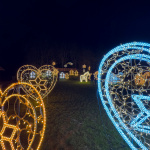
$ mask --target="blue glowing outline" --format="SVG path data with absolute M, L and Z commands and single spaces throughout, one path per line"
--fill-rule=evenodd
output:
M 105 110 L 106 110 L 107 114 L 120 134 L 124 139 L 130 147 L 130 148 L 135 150 L 136 148 L 133 144 L 123 132 L 122 129 L 120 129 L 118 124 L 116 123 L 109 110 L 105 103 L 105 100 L 103 98 L 101 86 L 101 77 L 102 67 L 106 59 L 111 55 L 116 52 L 117 52 L 127 49 L 137 49 L 145 51 L 149 53 L 150 53 L 150 50 L 146 48 L 141 47 L 137 47 L 137 45 L 141 46 L 145 46 L 150 47 L 150 44 L 146 43 L 136 42 L 131 42 L 133 43 L 128 43 L 117 47 L 113 49 L 105 55 L 105 56 L 102 60 L 100 64 L 98 78 L 98 84 L 99 94 L 101 98 L 101 100 Z M 133 54 L 135 55 L 130 55 L 123 57 L 115 62 L 109 69 L 109 72 L 107 72 L 105 83 L 106 95 L 109 102 L 109 104 L 114 113 L 118 120 L 124 128 L 139 146 L 144 149 L 147 150 L 147 148 L 134 136 L 122 121 L 118 113 L 117 113 L 115 108 L 114 108 L 109 94 L 108 83 L 111 71 L 116 64 L 123 60 L 128 59 L 140 59 L 144 60 L 148 62 L 150 62 L 150 56 L 143 54 Z M 141 127 L 140 125 L 137 127 Z M 144 129 L 141 130 L 144 131 Z M 143 127 L 145 128 L 144 125 Z M 138 58 L 135 58 L 136 57 Z M 146 59 L 147 58 L 149 59 Z
M 109 93 L 109 89 L 108 84 L 109 84 L 109 80 L 112 70 L 116 64 L 120 63 L 122 61 L 129 59 L 139 59 L 144 60 L 148 62 L 150 62 L 150 56 L 142 54 L 133 54 L 135 55 L 130 55 L 123 57 L 116 61 L 115 62 L 109 69 L 107 73 L 105 81 L 105 85 L 106 95 L 111 108 L 112 109 L 114 113 L 116 118 L 117 118 L 119 122 L 126 131 L 133 139 L 140 147 L 146 150 L 147 148 L 133 135 L 128 128 L 123 122 L 120 118 L 119 115 L 114 107 L 113 102 L 112 104 L 111 98 Z M 143 57 L 148 57 L 149 59 L 149 60 L 145 58 Z
M 150 133 L 150 130 L 144 130 L 146 129 L 150 129 L 150 126 L 140 125 L 141 124 L 149 117 L 150 117 L 150 111 L 146 109 L 144 105 L 141 101 L 142 99 L 147 100 L 149 100 L 150 102 L 150 98 L 149 96 L 137 95 L 133 94 L 132 97 L 132 98 L 138 106 L 140 108 L 141 112 L 142 113 L 139 113 L 135 119 L 129 124 L 133 127 L 134 127 L 134 130 L 138 130 L 138 131 L 146 133 Z M 144 118 L 142 118 L 139 122 L 138 119 L 140 119 L 145 112 L 146 116 L 144 114 Z

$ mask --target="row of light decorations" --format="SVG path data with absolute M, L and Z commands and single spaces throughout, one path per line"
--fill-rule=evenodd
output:
M 149 85 L 150 77 L 150 44 L 138 42 L 133 42 L 131 43 L 123 44 L 113 49 L 105 55 L 100 64 L 98 74 L 98 86 L 100 98 L 107 114 L 114 125 L 120 134 L 132 150 L 141 149 L 146 150 L 150 149 L 150 83 Z M 1 116 L 0 125 L 0 149 L 5 150 L 9 149 L 12 150 L 34 149 L 38 150 L 40 147 L 44 136 L 46 124 L 46 114 L 43 99 L 45 97 L 49 94 L 54 87 L 57 81 L 58 70 L 53 67 L 55 66 L 47 65 L 42 66 L 38 69 L 31 65 L 27 65 L 20 67 L 17 73 L 17 77 L 18 83 L 13 84 L 7 88 L 3 93 L 0 89 L 0 118 Z M 84 76 L 80 76 L 80 80 L 84 80 Z M 85 74 L 89 74 L 89 72 L 85 72 Z
M 65 79 L 63 78 L 68 79 L 69 79 L 70 76 L 73 76 L 78 77 L 79 76 L 79 72 L 77 70 L 73 71 L 72 68 L 69 72 L 69 73 L 60 72 L 59 75 L 61 79 Z M 92 73 L 91 73 L 88 71 L 86 72 L 82 75 L 80 75 L 80 81 L 82 82 L 81 78 L 83 77 L 81 76 L 85 76 L 84 81 L 87 82 L 87 81 L 92 79 L 91 78 Z M 97 71 L 93 73 L 94 79 L 94 80 L 98 80 L 98 71 Z
M 57 77 L 58 73 L 57 69 L 51 65 L 44 65 L 38 69 L 34 66 L 30 65 L 25 65 L 20 67 L 17 73 L 17 77 L 18 83 L 15 83 L 10 86 L 3 92 L 0 89 L 0 105 L 1 103 L 0 110 L 0 149 L 5 150 L 29 150 L 33 149 L 38 150 L 40 147 L 44 136 L 46 124 L 46 115 L 45 108 L 43 100 L 51 91 L 54 87 L 57 81 Z

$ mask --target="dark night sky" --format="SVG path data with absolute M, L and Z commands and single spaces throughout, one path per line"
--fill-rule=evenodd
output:
M 0 2 L 0 42 L 1 40 L 0 49 L 0 66 L 4 67 L 7 70 L 14 72 L 21 66 L 28 63 L 27 57 L 32 47 L 35 49 L 35 54 L 38 50 L 38 46 L 44 48 L 42 49 L 50 48 L 55 50 L 56 47 L 60 47 L 64 44 L 71 47 L 75 45 L 77 47 L 77 51 L 82 51 L 82 49 L 90 49 L 93 53 L 97 53 L 100 60 L 104 54 L 108 51 L 121 43 L 136 41 L 146 42 L 150 43 L 150 11 L 148 3 L 141 1 L 124 1 L 92 0 L 64 0 L 46 1 L 28 0 L 20 1 L 8 1 Z

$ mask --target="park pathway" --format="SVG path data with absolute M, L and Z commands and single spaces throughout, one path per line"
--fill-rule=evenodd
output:
M 108 150 L 112 149 L 115 150 L 128 150 L 128 147 L 120 137 L 120 136 L 116 131 L 111 123 L 102 107 L 99 108 L 97 98 L 97 86 L 90 82 L 86 83 L 81 83 L 77 81 L 71 81 L 63 80 L 58 82 L 53 90 L 45 100 L 47 119 L 47 123 L 45 137 L 42 145 L 41 150 Z

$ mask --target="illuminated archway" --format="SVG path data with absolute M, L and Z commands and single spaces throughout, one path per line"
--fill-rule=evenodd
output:
M 149 47 L 150 49 L 150 44 L 138 42 L 132 42 L 134 43 L 129 43 L 121 45 L 113 49 L 105 55 L 101 62 L 99 67 L 98 80 L 98 86 L 100 98 L 105 109 L 110 119 L 120 134 L 124 139 L 130 147 L 132 149 L 136 149 L 140 148 L 146 150 L 150 149 L 150 143 L 149 139 L 150 131 L 150 107 L 149 103 L 150 99 L 149 95 L 150 91 L 149 84 L 137 84 L 136 80 L 137 80 L 138 76 L 137 75 L 142 73 L 142 76 L 145 72 L 148 76 L 147 72 L 150 72 L 149 66 L 150 64 L 150 54 Z

